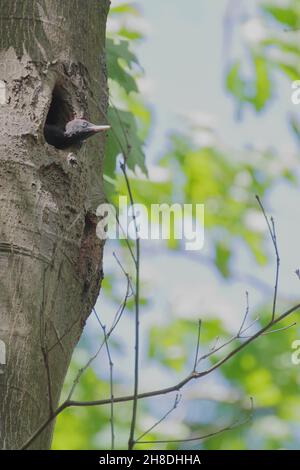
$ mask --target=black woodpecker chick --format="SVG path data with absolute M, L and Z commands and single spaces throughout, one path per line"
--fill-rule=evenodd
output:
M 67 123 L 64 130 L 60 127 L 56 125 L 52 124 L 45 124 L 44 132 L 44 136 L 47 143 L 61 150 L 67 149 L 71 147 L 75 147 L 80 148 L 83 142 L 88 138 L 98 133 L 109 129 L 111 127 L 107 125 L 95 125 L 85 120 L 81 119 L 75 119 Z

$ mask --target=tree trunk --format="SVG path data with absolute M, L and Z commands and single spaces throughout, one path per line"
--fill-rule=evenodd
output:
M 95 123 L 104 123 L 107 101 L 105 62 L 105 27 L 109 0 L 0 0 L 0 197 L 0 344 L 5 346 L 6 360 L 0 371 L 0 449 L 19 449 L 57 405 L 72 353 L 99 292 L 102 276 L 102 257 L 103 243 L 95 236 L 95 208 L 103 199 L 102 169 L 104 137 L 92 137 L 77 155 L 78 165 L 73 167 L 68 161 L 68 151 L 60 151 L 45 143 L 43 129 L 46 121 L 63 125 L 74 117 L 85 117 Z M 31 449 L 46 449 L 50 447 L 53 427 L 49 426 L 31 445 Z

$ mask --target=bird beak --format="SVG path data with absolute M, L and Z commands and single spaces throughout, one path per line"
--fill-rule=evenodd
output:
M 90 124 L 86 130 L 89 132 L 96 133 L 108 130 L 111 127 L 108 125 L 98 125 Z

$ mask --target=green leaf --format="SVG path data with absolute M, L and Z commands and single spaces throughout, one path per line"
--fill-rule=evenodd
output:
M 133 16 L 139 16 L 140 14 L 139 10 L 138 9 L 135 4 L 129 3 L 124 3 L 110 8 L 110 15 L 115 14 L 116 14 L 120 15 L 129 14 Z
M 228 278 L 230 275 L 229 263 L 231 258 L 231 251 L 227 244 L 223 242 L 220 242 L 216 244 L 215 249 L 215 263 L 217 268 L 224 278 Z
M 256 79 L 256 95 L 254 99 L 255 107 L 257 111 L 261 111 L 265 106 L 271 97 L 271 82 L 269 77 L 268 66 L 267 61 L 261 56 L 254 56 L 253 60 L 254 60 Z
M 263 6 L 264 11 L 273 17 L 275 20 L 292 28 L 298 27 L 300 23 L 299 8 L 290 8 L 286 6 L 282 6 L 276 5 L 268 4 Z
M 128 40 L 134 41 L 132 40 L 138 40 L 143 38 L 143 34 L 141 32 L 132 30 L 129 31 L 129 30 L 125 28 L 121 28 L 118 33 L 119 33 L 119 35 Z
M 269 65 L 263 56 L 252 53 L 252 59 L 254 67 L 254 80 L 244 80 L 241 75 L 241 65 L 240 60 L 234 63 L 227 75 L 226 81 L 227 89 L 238 101 L 240 105 L 248 102 L 254 106 L 257 112 L 262 110 L 271 97 L 271 81 L 269 75 Z
M 110 78 L 121 84 L 121 86 L 125 89 L 127 93 L 133 92 L 138 92 L 138 90 L 135 78 L 133 77 L 132 68 L 133 65 L 139 65 L 136 56 L 130 51 L 129 46 L 129 42 L 123 40 L 118 43 L 113 40 L 108 38 L 106 42 L 107 62 L 108 74 Z
M 136 121 L 134 116 L 129 112 L 113 108 L 109 108 L 108 113 L 108 119 L 114 131 L 109 133 L 106 145 L 106 154 L 104 164 L 104 171 L 106 175 L 113 178 L 116 168 L 116 163 L 118 155 L 122 154 L 128 157 L 127 164 L 130 169 L 135 170 L 137 165 L 146 175 L 147 171 L 145 164 L 145 157 L 143 149 L 143 141 L 138 136 L 138 130 Z
M 229 92 L 235 96 L 237 98 L 241 100 L 244 98 L 245 94 L 245 83 L 242 79 L 240 73 L 241 65 L 240 61 L 236 61 L 232 66 L 229 71 L 227 75 L 226 81 L 226 85 Z

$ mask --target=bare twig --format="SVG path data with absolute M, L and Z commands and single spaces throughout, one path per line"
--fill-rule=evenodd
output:
M 250 398 L 251 404 L 251 409 L 249 415 L 242 421 L 237 420 L 229 425 L 218 430 L 204 435 L 191 438 L 183 439 L 178 439 L 158 440 L 148 441 L 142 440 L 135 442 L 138 444 L 159 444 L 178 443 L 193 442 L 210 438 L 210 437 L 214 437 L 223 433 L 234 429 L 243 425 L 247 423 L 252 419 L 253 411 L 253 401 L 252 397 Z
M 58 345 L 62 345 L 62 341 L 72 330 L 75 326 L 76 324 L 82 320 L 82 318 L 81 311 L 80 313 L 77 317 L 72 323 L 65 331 L 61 336 L 57 338 L 57 340 L 53 345 L 48 348 L 48 353 L 49 353 Z
M 172 408 L 165 413 L 162 418 L 161 418 L 153 425 L 136 439 L 134 444 L 139 443 L 140 443 L 143 437 L 144 437 L 148 434 L 155 428 L 165 420 L 177 407 L 181 400 L 182 396 L 178 394 L 176 394 L 175 400 L 173 405 Z
M 245 323 L 247 319 L 249 312 L 249 303 L 248 292 L 246 292 L 246 309 L 245 314 L 240 327 L 238 331 L 238 333 L 233 336 L 228 340 L 217 347 L 217 343 L 219 340 L 219 336 L 217 339 L 215 344 L 208 353 L 205 354 L 200 357 L 197 362 L 197 365 L 202 361 L 208 358 L 217 352 L 218 352 L 226 347 L 236 340 L 239 339 L 246 338 L 248 338 L 242 335 L 248 330 L 256 323 L 257 319 L 256 319 L 247 326 L 245 328 Z
M 46 290 L 45 286 L 46 280 L 46 274 L 49 266 L 44 268 L 43 275 L 43 279 L 42 300 L 40 314 L 40 334 L 41 350 L 46 372 L 47 381 L 48 399 L 49 412 L 50 416 L 53 415 L 53 411 L 54 411 L 53 407 L 52 386 L 51 375 L 49 361 L 49 354 L 47 348 L 47 326 L 45 318 L 46 304 Z
M 238 332 L 237 337 L 241 337 L 240 336 L 242 332 L 246 321 L 249 313 L 249 295 L 247 291 L 246 292 L 246 308 L 245 315 L 241 324 L 240 328 Z
M 44 362 L 46 372 L 47 376 L 47 382 L 48 396 L 49 410 L 50 416 L 52 416 L 54 411 L 53 408 L 52 386 L 51 376 L 49 363 L 49 359 L 47 351 L 43 345 L 41 349 L 42 350 L 42 354 Z
M 134 290 L 130 276 L 125 269 L 116 253 L 114 252 L 113 251 L 113 256 L 118 264 L 123 273 L 130 285 L 133 296 L 134 294 Z
M 58 344 L 60 345 L 64 355 L 66 356 L 66 352 L 62 341 L 60 337 L 54 322 L 52 320 L 51 323 L 56 337 L 57 343 Z M 52 350 L 53 346 L 52 347 L 48 349 L 48 353 Z
M 263 334 L 264 336 L 269 334 L 285 331 L 297 325 L 297 322 L 293 322 L 293 323 L 284 327 L 269 331 Z
M 258 315 L 248 326 L 243 329 L 243 333 L 244 333 L 250 329 L 253 327 L 251 326 L 254 326 L 260 318 Z
M 272 320 L 274 320 L 276 312 L 276 308 L 277 296 L 279 276 L 280 262 L 279 252 L 278 250 L 276 233 L 274 220 L 272 216 L 269 221 L 262 203 L 258 195 L 256 195 L 256 198 L 261 209 L 264 217 L 266 221 L 269 231 L 274 248 L 276 257 L 276 268 L 275 281 L 273 301 L 272 316 Z
M 120 222 L 118 214 L 116 212 L 116 219 L 119 226 L 122 232 L 125 237 L 125 242 L 130 253 L 132 259 L 134 263 L 135 265 L 136 263 L 136 259 L 134 253 L 130 244 L 130 242 L 127 237 L 127 235 L 124 228 L 123 227 Z
M 133 216 L 135 231 L 135 246 L 136 250 L 135 257 L 135 293 L 134 297 L 135 303 L 135 349 L 134 372 L 134 397 L 133 402 L 132 415 L 128 445 L 129 450 L 132 450 L 134 445 L 134 437 L 137 415 L 138 398 L 139 376 L 139 322 L 140 324 L 139 315 L 140 289 L 140 241 L 134 206 L 134 200 L 126 168 L 126 159 L 124 155 L 124 160 L 121 164 L 121 169 L 123 173 L 133 212 Z
M 195 357 L 194 366 L 193 371 L 195 372 L 197 367 L 198 361 L 199 352 L 200 342 L 201 328 L 202 324 L 202 320 L 200 319 L 198 322 L 198 330 L 197 341 Z
M 113 377 L 113 364 L 111 355 L 109 345 L 108 339 L 106 331 L 106 327 L 101 321 L 95 309 L 95 307 L 93 310 L 98 322 L 100 325 L 102 329 L 104 335 L 105 343 L 106 350 L 109 364 L 110 376 L 110 393 L 111 403 L 110 407 L 111 411 L 110 421 L 111 425 L 111 450 L 114 450 L 115 437 L 114 428 L 114 398 Z
M 274 333 L 285 331 L 297 325 L 297 322 L 293 322 L 293 323 L 284 327 L 275 329 L 273 330 L 268 331 L 262 334 L 262 336 L 265 336 Z M 241 336 L 242 339 L 246 339 L 250 337 L 251 336 L 243 336 L 245 335 Z

